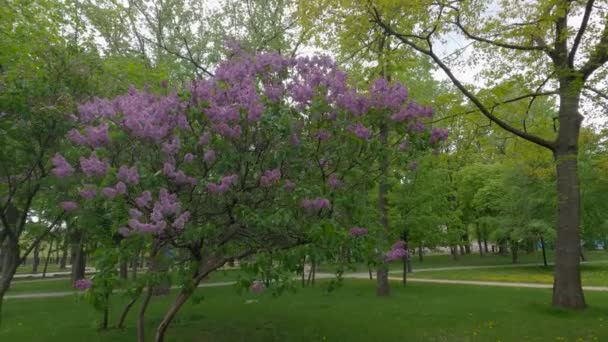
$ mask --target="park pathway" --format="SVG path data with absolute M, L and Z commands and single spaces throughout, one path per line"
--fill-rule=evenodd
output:
M 407 279 L 408 282 L 413 282 L 443 284 L 481 286 L 513 287 L 516 288 L 528 288 L 551 289 L 552 285 L 550 284 L 511 282 L 479 281 L 459 280 L 437 279 L 417 278 L 410 274 Z M 72 296 L 79 293 L 74 291 L 64 291 L 60 292 L 29 293 L 10 295 L 5 295 L 4 299 L 25 299 L 48 298 Z M 525 266 L 542 266 L 542 264 L 527 264 L 523 265 L 499 265 L 477 266 L 448 267 L 444 268 L 429 268 L 416 270 L 416 273 L 421 272 L 438 271 L 493 268 Z M 198 287 L 207 287 L 230 286 L 237 283 L 232 281 L 230 282 L 216 282 L 200 284 Z M 369 279 L 369 273 L 352 273 L 344 274 L 342 277 L 352 279 Z M 598 286 L 583 286 L 584 291 L 593 291 L 608 292 L 608 287 Z M 317 279 L 330 279 L 336 276 L 331 273 L 319 273 L 315 275 Z M 397 281 L 402 281 L 401 277 L 390 276 L 388 280 Z M 396 273 L 399 271 L 393 271 L 390 273 Z M 171 288 L 179 288 L 175 286 Z

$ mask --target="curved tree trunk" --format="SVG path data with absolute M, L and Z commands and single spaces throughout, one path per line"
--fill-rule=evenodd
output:
M 191 295 L 193 291 L 186 291 L 182 290 L 177 296 L 175 300 L 170 308 L 165 315 L 165 316 L 159 325 L 157 329 L 155 340 L 157 342 L 163 342 L 167 329 L 181 307 L 187 300 Z
M 145 297 L 142 303 L 138 314 L 137 323 L 137 336 L 138 342 L 145 342 L 145 313 L 147 309 L 148 305 L 153 294 L 153 290 L 151 286 L 149 286 Z
M 131 300 L 124 308 L 120 316 L 119 320 L 117 324 L 117 328 L 122 328 L 124 327 L 124 323 L 128 314 L 130 310 L 139 298 L 140 297 L 142 292 L 143 292 L 143 288 L 139 287 L 136 291 L 135 295 L 134 296 Z
M 560 83 L 560 99 L 559 120 L 560 124 L 555 152 L 557 175 L 558 212 L 555 260 L 555 274 L 552 301 L 553 305 L 566 308 L 581 309 L 586 306 L 582 288 L 580 273 L 580 262 L 579 257 L 581 252 L 580 239 L 580 194 L 578 172 L 578 142 L 582 117 L 578 112 L 580 89 L 576 89 L 578 81 L 573 79 L 562 79 Z

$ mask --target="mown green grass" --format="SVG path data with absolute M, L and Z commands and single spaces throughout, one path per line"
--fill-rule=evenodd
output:
M 11 284 L 8 294 L 38 293 L 72 291 L 74 290 L 73 285 L 70 278 L 55 278 L 51 279 L 25 280 L 14 280 Z M 213 273 L 202 282 L 219 282 L 232 281 L 237 279 L 239 275 L 239 270 L 221 270 Z
M 522 267 L 497 268 L 479 269 L 433 271 L 416 273 L 411 274 L 412 277 L 421 278 L 446 279 L 453 280 L 472 280 L 487 281 L 510 282 L 522 282 L 551 284 L 553 281 L 553 267 L 533 266 Z M 581 268 L 582 285 L 595 286 L 608 286 L 608 263 L 597 263 L 583 264 Z
M 388 298 L 376 298 L 373 282 L 351 280 L 335 291 L 328 294 L 319 288 L 306 288 L 274 298 L 269 292 L 257 297 L 250 294 L 238 295 L 234 287 L 198 289 L 197 294 L 205 297 L 198 305 L 190 302 L 185 305 L 169 331 L 166 341 L 407 341 L 606 341 L 608 337 L 608 293 L 589 292 L 585 295 L 590 306 L 586 311 L 572 312 L 550 308 L 550 290 L 427 284 L 411 284 L 405 289 L 393 282 L 392 295 Z M 112 329 L 103 333 L 95 330 L 101 315 L 89 306 L 83 298 L 68 297 L 62 298 L 19 300 L 14 299 L 5 301 L 3 323 L 0 329 L 0 341 L 63 341 L 131 341 L 135 340 L 134 315 L 130 317 L 124 330 Z M 149 309 L 147 326 L 149 339 L 170 302 L 171 297 L 153 298 Z M 114 322 L 125 299 L 117 295 L 112 302 L 111 321 Z
M 414 270 L 422 268 L 438 268 L 466 266 L 508 265 L 512 264 L 512 260 L 510 255 L 505 255 L 487 254 L 482 257 L 478 254 L 473 253 L 467 255 L 459 256 L 456 261 L 451 255 L 439 254 L 424 255 L 422 261 L 420 261 L 418 255 L 412 255 L 412 265 Z M 522 253 L 519 257 L 519 264 L 529 264 L 533 263 L 542 264 L 543 261 L 541 252 L 528 253 L 530 254 Z M 604 260 L 608 261 L 608 252 L 604 251 L 586 251 L 585 256 L 588 261 L 597 261 Z M 319 270 L 325 272 L 332 272 L 336 270 L 336 265 L 327 263 L 319 266 Z M 354 265 L 350 270 L 353 271 L 366 272 L 368 269 L 366 265 Z M 399 260 L 390 264 L 391 270 L 401 270 L 403 266 Z M 550 264 L 554 259 L 554 255 L 553 251 L 547 251 L 547 258 Z

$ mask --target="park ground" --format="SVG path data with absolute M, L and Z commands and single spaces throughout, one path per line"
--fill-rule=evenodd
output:
M 260 295 L 240 291 L 233 285 L 199 288 L 195 294 L 196 300 L 188 302 L 169 331 L 167 341 L 376 341 L 393 340 L 416 341 L 608 341 L 608 291 L 585 291 L 589 309 L 579 312 L 554 309 L 550 305 L 551 289 L 409 282 L 405 289 L 398 281 L 393 282 L 390 298 L 375 297 L 374 282 L 363 279 L 346 279 L 333 291 L 327 292 L 327 280 L 319 279 L 315 287 L 298 288 L 276 297 L 269 291 Z M 101 316 L 84 298 L 75 294 L 66 279 L 48 280 L 23 280 L 14 284 L 4 305 L 4 315 L 0 333 L 0 341 L 132 341 L 135 335 L 133 314 L 123 329 L 97 330 Z M 414 261 L 415 272 L 409 275 L 410 279 L 432 279 L 489 281 L 507 283 L 551 284 L 551 267 L 538 266 L 539 259 L 534 255 L 523 257 L 519 266 L 511 266 L 506 257 L 490 256 L 483 258 L 470 255 L 453 262 L 448 256 L 428 256 L 424 262 Z M 587 255 L 589 262 L 584 264 L 582 273 L 584 286 L 608 287 L 608 252 L 594 252 Z M 150 337 L 173 296 L 154 298 L 148 312 L 148 327 Z M 216 273 L 206 282 L 211 284 L 236 279 L 239 271 L 232 270 Z M 122 305 L 128 300 L 123 294 L 116 294 L 112 304 L 111 321 L 115 322 Z M 64 297 L 38 298 L 13 298 L 20 295 L 58 293 Z M 400 278 L 399 265 L 395 263 L 391 277 Z M 351 272 L 361 275 L 362 266 Z M 332 269 L 327 264 L 321 271 Z

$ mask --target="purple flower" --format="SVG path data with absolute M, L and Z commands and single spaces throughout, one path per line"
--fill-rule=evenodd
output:
M 79 290 L 82 291 L 83 291 L 89 288 L 93 285 L 93 282 L 91 280 L 82 278 L 84 279 L 82 279 L 76 280 L 74 283 L 74 287 Z
M 113 199 L 117 196 L 118 192 L 118 191 L 113 188 L 109 187 L 105 187 L 102 191 L 103 195 L 109 199 Z
M 126 194 L 127 190 L 127 188 L 125 184 L 121 181 L 119 181 L 115 186 L 115 190 L 116 190 L 118 194 L 122 194 L 122 195 Z
M 60 203 L 60 206 L 64 211 L 69 212 L 76 210 L 78 208 L 78 204 L 74 202 L 70 201 L 65 201 Z
M 186 223 L 189 221 L 190 217 L 190 212 L 186 211 L 177 217 L 177 218 L 173 223 L 173 227 L 179 230 L 183 229 Z
M 316 198 L 311 200 L 312 199 L 306 199 L 301 202 L 301 204 L 302 208 L 303 208 L 310 213 L 317 212 L 325 208 L 330 208 L 331 204 L 329 200 L 325 198 L 319 197 Z
M 168 156 L 173 156 L 179 151 L 180 147 L 180 141 L 178 137 L 174 137 L 170 142 L 166 142 L 162 144 L 162 151 Z
M 150 191 L 144 191 L 140 196 L 135 199 L 136 204 L 140 209 L 148 208 L 152 200 L 152 197 Z
M 143 216 L 143 213 L 140 211 L 136 209 L 132 208 L 133 209 L 129 209 L 128 214 L 129 212 L 129 217 L 132 218 L 138 219 Z
M 439 142 L 447 140 L 449 133 L 448 129 L 437 128 L 433 128 L 431 131 L 431 135 L 429 139 L 429 143 L 432 145 L 436 144 Z
M 194 159 L 194 155 L 191 153 L 186 153 L 184 156 L 184 162 L 187 163 L 191 163 Z
M 89 200 L 93 199 L 96 195 L 96 189 L 91 187 L 89 187 L 80 191 L 79 194 L 82 198 Z
M 83 172 L 88 176 L 104 176 L 107 172 L 109 165 L 107 161 L 103 160 L 100 160 L 96 155 L 94 151 L 89 158 L 80 157 L 80 166 Z
M 109 132 L 109 128 L 107 124 L 101 124 L 98 126 L 90 126 L 85 128 L 87 139 L 87 144 L 93 148 L 98 148 L 104 146 L 110 142 Z
M 342 181 L 335 175 L 337 174 L 331 174 L 327 182 L 330 187 L 334 189 L 337 189 L 341 187 L 342 185 Z
M 406 250 L 401 248 L 397 248 L 399 249 L 393 249 L 385 254 L 386 261 L 388 261 L 388 262 L 400 259 L 406 255 Z
M 327 140 L 330 136 L 330 133 L 322 129 L 319 129 L 316 133 L 316 137 L 319 141 L 323 141 Z
M 368 232 L 369 231 L 365 228 L 357 227 L 352 227 L 349 232 L 351 236 L 359 236 L 366 235 Z
M 118 234 L 119 234 L 124 237 L 126 237 L 130 235 L 131 231 L 129 228 L 125 227 L 120 227 L 118 230 Z
M 399 144 L 399 150 L 403 151 L 407 151 L 408 150 L 410 145 L 409 146 L 409 141 L 405 140 L 403 141 Z
M 225 176 L 217 183 L 208 183 L 207 186 L 208 191 L 212 192 L 213 193 L 223 193 L 227 191 L 228 191 L 229 187 L 237 182 L 238 178 L 238 176 L 234 174 L 226 176 Z
M 215 161 L 216 157 L 215 151 L 213 150 L 209 150 L 204 153 L 203 160 L 208 163 L 212 163 Z
M 254 281 L 251 285 L 250 288 L 251 292 L 257 294 L 258 294 L 264 291 L 265 290 L 265 286 L 263 282 L 258 281 Z
M 369 140 L 371 136 L 371 130 L 363 125 L 363 124 L 359 122 L 355 124 L 348 127 L 348 129 L 352 132 L 358 137 L 364 140 Z
M 51 171 L 56 177 L 62 178 L 70 176 L 74 173 L 74 169 L 60 153 L 56 153 L 52 159 L 52 163 L 54 167 Z
M 263 174 L 260 178 L 260 184 L 264 187 L 269 187 L 273 185 L 278 182 L 281 177 L 281 172 L 279 168 L 275 168 L 277 169 L 268 170 L 263 173 Z
M 119 180 L 124 182 L 128 184 L 134 185 L 139 183 L 139 175 L 136 167 L 134 166 L 130 168 L 124 165 L 119 168 L 117 175 L 117 176 Z
M 69 131 L 67 135 L 69 140 L 73 143 L 77 145 L 84 145 L 86 142 L 86 138 L 81 134 L 79 130 L 74 128 Z
M 294 190 L 297 184 L 290 180 L 286 180 L 283 186 L 283 187 L 285 190 L 289 192 Z
M 198 143 L 200 145 L 207 145 L 209 143 L 210 139 L 209 133 L 205 132 L 200 137 Z

